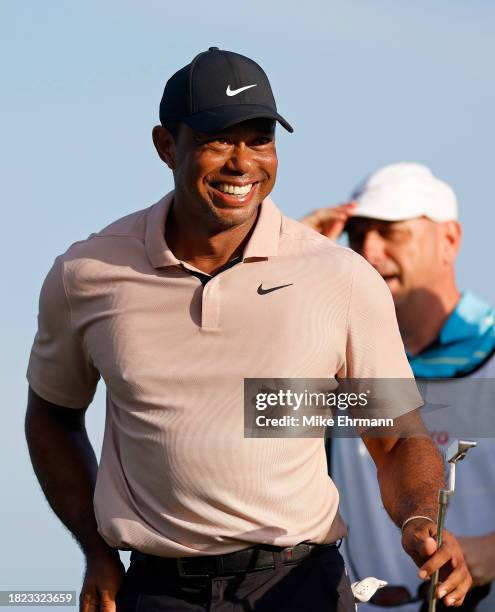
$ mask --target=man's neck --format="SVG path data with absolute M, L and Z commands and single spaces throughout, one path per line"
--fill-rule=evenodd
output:
M 260 207 L 254 212 L 253 216 L 241 225 L 226 228 L 209 226 L 199 220 L 193 219 L 182 207 L 172 204 L 166 223 L 166 242 L 170 249 L 179 260 L 186 262 L 204 272 L 211 275 L 231 260 L 241 254 L 255 227 Z
M 400 304 L 395 307 L 400 331 L 407 352 L 414 356 L 420 353 L 437 339 L 443 326 L 456 307 L 461 296 L 454 284 L 450 289 L 439 292 L 427 290 L 416 290 L 407 300 L 407 304 Z

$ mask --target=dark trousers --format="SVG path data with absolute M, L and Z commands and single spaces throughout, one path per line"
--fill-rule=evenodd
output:
M 238 575 L 206 578 L 192 577 L 182 577 L 175 571 L 160 572 L 146 565 L 132 561 L 117 596 L 117 612 L 202 612 L 206 611 L 227 612 L 354 612 L 355 608 L 348 578 L 345 571 L 344 561 L 337 548 L 323 546 L 297 564 L 287 565 L 277 564 L 276 568 L 250 571 Z

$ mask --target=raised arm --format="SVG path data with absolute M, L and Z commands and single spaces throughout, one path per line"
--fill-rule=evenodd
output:
M 350 202 L 333 206 L 329 206 L 316 209 L 302 217 L 299 221 L 332 240 L 337 240 L 341 235 L 345 228 L 346 223 L 350 218 L 356 207 L 356 203 Z

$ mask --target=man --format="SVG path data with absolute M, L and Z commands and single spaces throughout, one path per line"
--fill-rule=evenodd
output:
M 267 77 L 255 61 L 212 47 L 168 79 L 160 107 L 161 125 L 153 128 L 153 141 L 161 159 L 173 172 L 175 190 L 156 204 L 124 218 L 73 246 L 55 261 L 41 291 L 39 323 L 28 370 L 30 393 L 26 424 L 28 443 L 35 470 L 51 506 L 80 543 L 86 558 L 86 573 L 81 595 L 81 610 L 141 610 L 351 610 L 354 606 L 343 562 L 335 543 L 346 534 L 338 512 L 338 492 L 327 475 L 323 439 L 244 439 L 243 388 L 244 378 L 311 378 L 341 376 L 413 377 L 403 350 L 388 290 L 379 275 L 362 258 L 282 215 L 268 197 L 275 183 L 277 164 L 274 130 L 275 120 L 292 132 L 290 125 L 278 114 Z M 443 475 L 441 460 L 430 437 L 407 438 L 391 437 L 364 440 L 377 466 L 385 506 L 398 526 L 403 526 L 402 542 L 425 576 L 442 567 L 442 588 L 458 605 L 472 583 L 457 542 L 449 532 L 437 550 L 432 516 Z M 101 375 L 107 387 L 107 416 L 101 461 L 98 468 L 84 428 L 84 414 Z M 417 395 L 395 407 L 395 414 L 425 432 L 415 409 L 420 405 Z M 126 578 L 117 549 L 133 550 Z
M 381 168 L 365 180 L 353 194 L 351 203 L 316 211 L 305 218 L 305 223 L 334 240 L 346 229 L 351 247 L 369 261 L 385 279 L 394 299 L 399 326 L 413 372 L 420 378 L 493 378 L 495 374 L 495 311 L 470 292 L 460 293 L 456 283 L 454 263 L 460 245 L 461 229 L 457 219 L 457 201 L 452 189 L 434 176 L 428 168 L 418 164 L 400 163 Z M 364 454 L 360 440 L 333 440 L 332 453 L 333 476 L 341 493 L 342 511 L 351 528 L 345 549 L 349 563 L 356 573 L 366 575 L 371 572 L 392 584 L 408 588 L 383 589 L 376 596 L 374 602 L 402 604 L 397 610 L 419 610 L 420 603 L 403 604 L 415 598 L 418 586 L 415 568 L 401 551 L 399 542 L 385 512 L 380 509 L 374 469 Z M 479 439 L 477 448 L 458 471 L 456 492 L 448 510 L 447 525 L 459 538 L 475 584 L 462 609 L 473 610 L 478 600 L 486 597 L 490 582 L 495 578 L 495 541 L 493 504 L 495 500 L 495 445 L 493 439 Z M 458 417 L 452 406 L 448 413 L 441 413 L 441 427 L 432 424 L 430 429 L 441 450 L 445 451 L 451 441 Z M 476 387 L 470 386 L 470 396 L 459 405 L 463 418 L 477 404 Z M 478 609 L 495 610 L 494 593 Z M 363 505 L 355 502 L 364 492 L 376 502 Z M 434 415 L 425 415 L 427 427 Z M 376 610 L 376 606 L 363 606 L 363 609 Z

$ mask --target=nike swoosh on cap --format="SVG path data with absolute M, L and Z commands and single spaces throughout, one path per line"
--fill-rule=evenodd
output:
M 260 295 L 264 295 L 273 291 L 293 285 L 293 283 L 288 283 L 290 284 L 285 284 L 283 285 L 265 289 L 263 289 L 262 284 L 260 284 L 256 292 Z
M 257 86 L 257 84 L 254 84 L 246 86 L 233 90 L 230 89 L 230 83 L 227 87 L 226 92 L 227 96 L 234 96 L 244 91 L 253 87 Z

